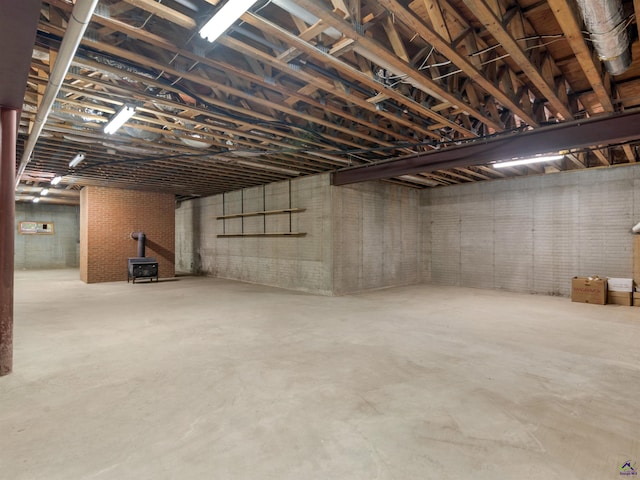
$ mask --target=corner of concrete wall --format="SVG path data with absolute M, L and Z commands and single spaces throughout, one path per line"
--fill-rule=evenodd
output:
M 177 204 L 175 210 L 175 234 L 176 256 L 176 271 L 179 272 L 197 275 L 203 272 L 200 262 L 196 260 L 199 258 L 200 242 L 201 219 L 199 215 L 201 199 L 192 199 L 194 200 L 184 201 Z
M 332 295 L 331 262 L 331 193 L 328 174 L 319 174 L 265 185 L 184 202 L 176 211 L 176 237 L 177 265 L 184 271 L 314 293 Z M 270 232 L 286 232 L 290 231 L 305 232 L 303 237 L 270 237 L 266 236 L 246 237 L 218 237 L 222 234 Z M 217 217 L 243 212 L 257 212 L 283 209 L 300 208 L 305 211 L 270 215 L 260 215 L 223 219 Z
M 340 295 L 373 289 L 419 283 L 424 275 L 423 235 L 424 223 L 420 214 L 421 196 L 419 190 L 383 182 L 377 182 L 339 187 L 330 185 L 330 174 L 326 173 L 254 187 L 205 198 L 183 202 L 176 211 L 177 266 L 184 271 L 237 280 L 327 295 Z M 306 232 L 305 237 L 219 237 L 220 234 L 269 231 L 290 231 Z M 300 213 L 230 218 L 225 220 L 217 217 L 234 213 L 282 209 L 290 207 L 303 208 Z
M 431 283 L 432 280 L 431 275 L 431 211 L 428 207 L 430 203 L 429 189 L 424 189 L 419 191 L 419 226 L 420 230 L 419 237 L 419 250 L 418 254 L 419 280 L 422 283 Z
M 383 182 L 367 182 L 344 186 L 332 186 L 333 262 L 333 293 L 339 295 L 394 286 L 413 284 L 420 282 L 421 270 L 419 258 L 421 240 L 420 195 L 418 190 Z

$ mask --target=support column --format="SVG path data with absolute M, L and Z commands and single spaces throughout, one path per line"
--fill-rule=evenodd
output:
M 16 154 L 18 110 L 12 109 L 0 108 L 0 376 L 7 375 L 12 371 L 13 361 L 13 313 L 14 263 L 15 195 Z

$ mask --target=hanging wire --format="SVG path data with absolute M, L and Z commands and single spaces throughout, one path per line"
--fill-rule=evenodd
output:
M 612 34 L 617 35 L 627 28 L 633 21 L 636 15 L 633 13 L 627 17 L 620 22 L 609 31 L 607 32 L 600 32 L 595 35 L 600 36 Z M 582 31 L 586 41 L 597 42 L 593 39 L 591 37 L 594 33 L 587 31 Z
M 539 40 L 549 38 L 554 39 L 551 41 L 525 48 L 524 52 L 538 48 L 542 48 L 565 38 L 565 34 L 546 34 L 544 35 L 533 35 L 514 39 L 517 41 Z M 442 67 L 454 64 L 451 60 L 435 63 L 430 65 L 426 65 L 436 48 L 432 46 L 431 49 L 417 70 L 422 71 L 434 68 Z M 396 75 L 380 76 L 385 81 L 398 80 L 386 86 L 392 88 L 402 83 L 407 84 L 411 83 L 404 80 L 409 77 L 409 74 Z M 502 46 L 500 44 L 496 44 L 471 53 L 466 56 L 471 57 L 475 57 L 491 51 Z M 462 72 L 461 68 L 433 78 L 433 80 L 439 80 Z M 482 66 L 501 60 L 510 56 L 509 53 L 501 56 L 491 59 L 480 64 Z

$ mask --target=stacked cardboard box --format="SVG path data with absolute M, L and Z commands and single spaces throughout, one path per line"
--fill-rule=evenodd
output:
M 633 278 L 608 278 L 608 303 L 627 306 L 631 306 L 633 303 Z
M 572 289 L 571 298 L 572 302 L 589 303 L 602 305 L 606 304 L 607 298 L 607 280 L 597 277 L 574 277 L 572 280 Z

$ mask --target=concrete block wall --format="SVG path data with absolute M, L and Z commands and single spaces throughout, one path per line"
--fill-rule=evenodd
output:
M 332 266 L 332 225 L 330 220 L 331 192 L 329 176 L 324 174 L 275 183 L 181 203 L 176 211 L 177 241 L 177 270 L 322 294 L 332 294 Z M 220 220 L 215 217 L 237 213 L 284 209 L 291 207 L 306 209 L 299 213 L 258 216 Z M 294 231 L 307 233 L 305 237 L 216 237 L 220 234 L 270 232 L 287 232 Z
M 137 256 L 137 241 L 130 238 L 131 232 L 144 232 L 146 236 L 146 256 L 157 258 L 159 265 L 159 274 L 161 278 L 173 277 L 175 273 L 175 200 L 172 194 L 156 193 L 91 186 L 81 190 L 80 223 L 80 276 L 83 281 L 92 283 L 127 280 L 127 258 Z
M 381 182 L 364 183 L 332 188 L 334 241 L 333 245 L 334 281 L 334 293 L 338 295 L 385 287 L 413 284 L 420 282 L 422 254 L 420 246 L 421 234 L 421 218 L 419 210 L 420 194 L 418 190 Z
M 28 203 L 17 203 L 15 214 L 16 225 L 15 246 L 15 269 L 77 268 L 79 264 L 79 207 L 75 206 L 38 204 Z M 18 234 L 18 226 L 20 221 L 52 222 L 54 226 L 54 235 L 24 235 Z
M 640 220 L 640 167 L 628 166 L 577 172 L 570 172 L 454 186 L 421 191 L 423 269 L 422 278 L 432 284 L 502 289 L 518 292 L 557 295 L 570 295 L 570 277 L 594 275 L 631 278 L 633 272 L 631 227 Z
M 181 203 L 176 212 L 178 270 L 328 295 L 351 293 L 364 290 L 418 282 L 421 270 L 419 191 L 379 182 L 344 187 L 332 187 L 328 173 L 267 185 Z M 307 209 L 300 213 L 216 220 L 216 216 L 241 212 L 282 209 L 291 207 Z M 294 231 L 306 232 L 306 236 L 297 238 L 278 237 L 218 238 L 221 233 L 262 232 L 286 232 L 290 228 Z

